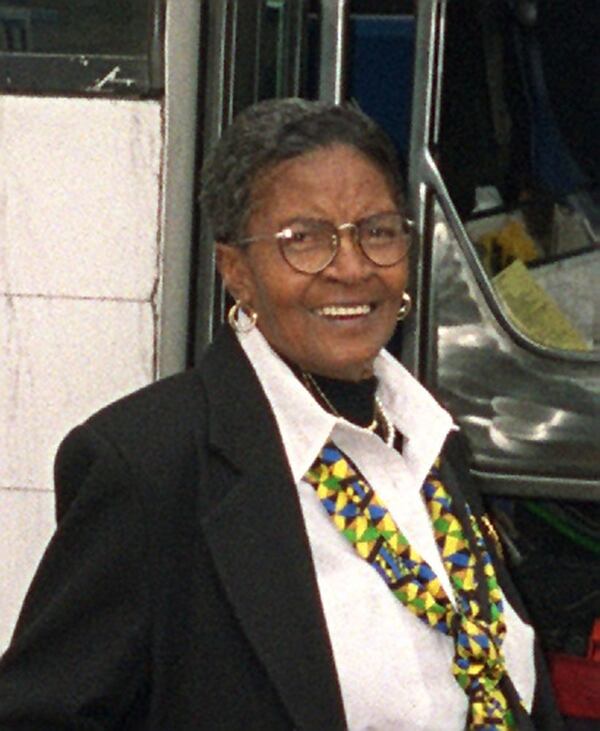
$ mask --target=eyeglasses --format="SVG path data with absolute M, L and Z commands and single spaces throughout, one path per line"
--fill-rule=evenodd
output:
M 266 234 L 238 240 L 237 245 L 246 245 L 258 240 L 273 238 L 277 240 L 282 256 L 291 267 L 301 273 L 314 274 L 324 270 L 335 258 L 341 244 L 340 235 L 342 231 L 348 230 L 366 258 L 377 266 L 384 267 L 394 266 L 407 256 L 410 245 L 410 234 L 414 223 L 397 213 L 383 213 L 374 215 L 353 223 L 345 223 L 336 227 L 332 222 L 315 219 L 298 219 L 282 230 L 274 234 Z

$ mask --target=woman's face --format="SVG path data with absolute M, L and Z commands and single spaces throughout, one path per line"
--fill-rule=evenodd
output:
M 234 297 L 258 314 L 257 326 L 276 352 L 310 372 L 344 380 L 359 380 L 371 375 L 373 360 L 392 335 L 407 281 L 407 259 L 387 268 L 370 263 L 347 231 L 343 231 L 337 256 L 324 270 L 316 274 L 306 274 L 295 271 L 284 259 L 274 238 L 264 238 L 243 248 L 217 245 L 217 262 L 225 284 Z M 316 150 L 278 164 L 255 184 L 252 197 L 252 208 L 245 236 L 251 237 L 278 232 L 297 219 L 317 219 L 331 221 L 337 226 L 373 215 L 397 210 L 390 187 L 381 172 L 365 157 L 351 146 L 338 145 Z

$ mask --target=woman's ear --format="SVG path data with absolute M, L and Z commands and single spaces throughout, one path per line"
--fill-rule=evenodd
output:
M 251 273 L 248 264 L 246 260 L 245 251 L 240 247 L 217 243 L 215 246 L 216 256 L 216 266 L 226 288 L 232 297 L 236 300 L 246 303 L 250 302 L 251 282 Z

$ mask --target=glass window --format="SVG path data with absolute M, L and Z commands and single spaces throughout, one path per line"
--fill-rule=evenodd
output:
M 0 0 L 0 91 L 79 92 L 122 94 L 126 95 L 144 93 L 163 88 L 161 62 L 163 2 L 158 0 L 26 0 Z

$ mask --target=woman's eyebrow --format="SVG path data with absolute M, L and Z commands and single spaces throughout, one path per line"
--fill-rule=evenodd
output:
M 296 223 L 325 224 L 335 225 L 331 219 L 321 217 L 313 216 L 292 216 L 294 217 L 286 218 L 280 225 L 283 227 L 285 227 Z

